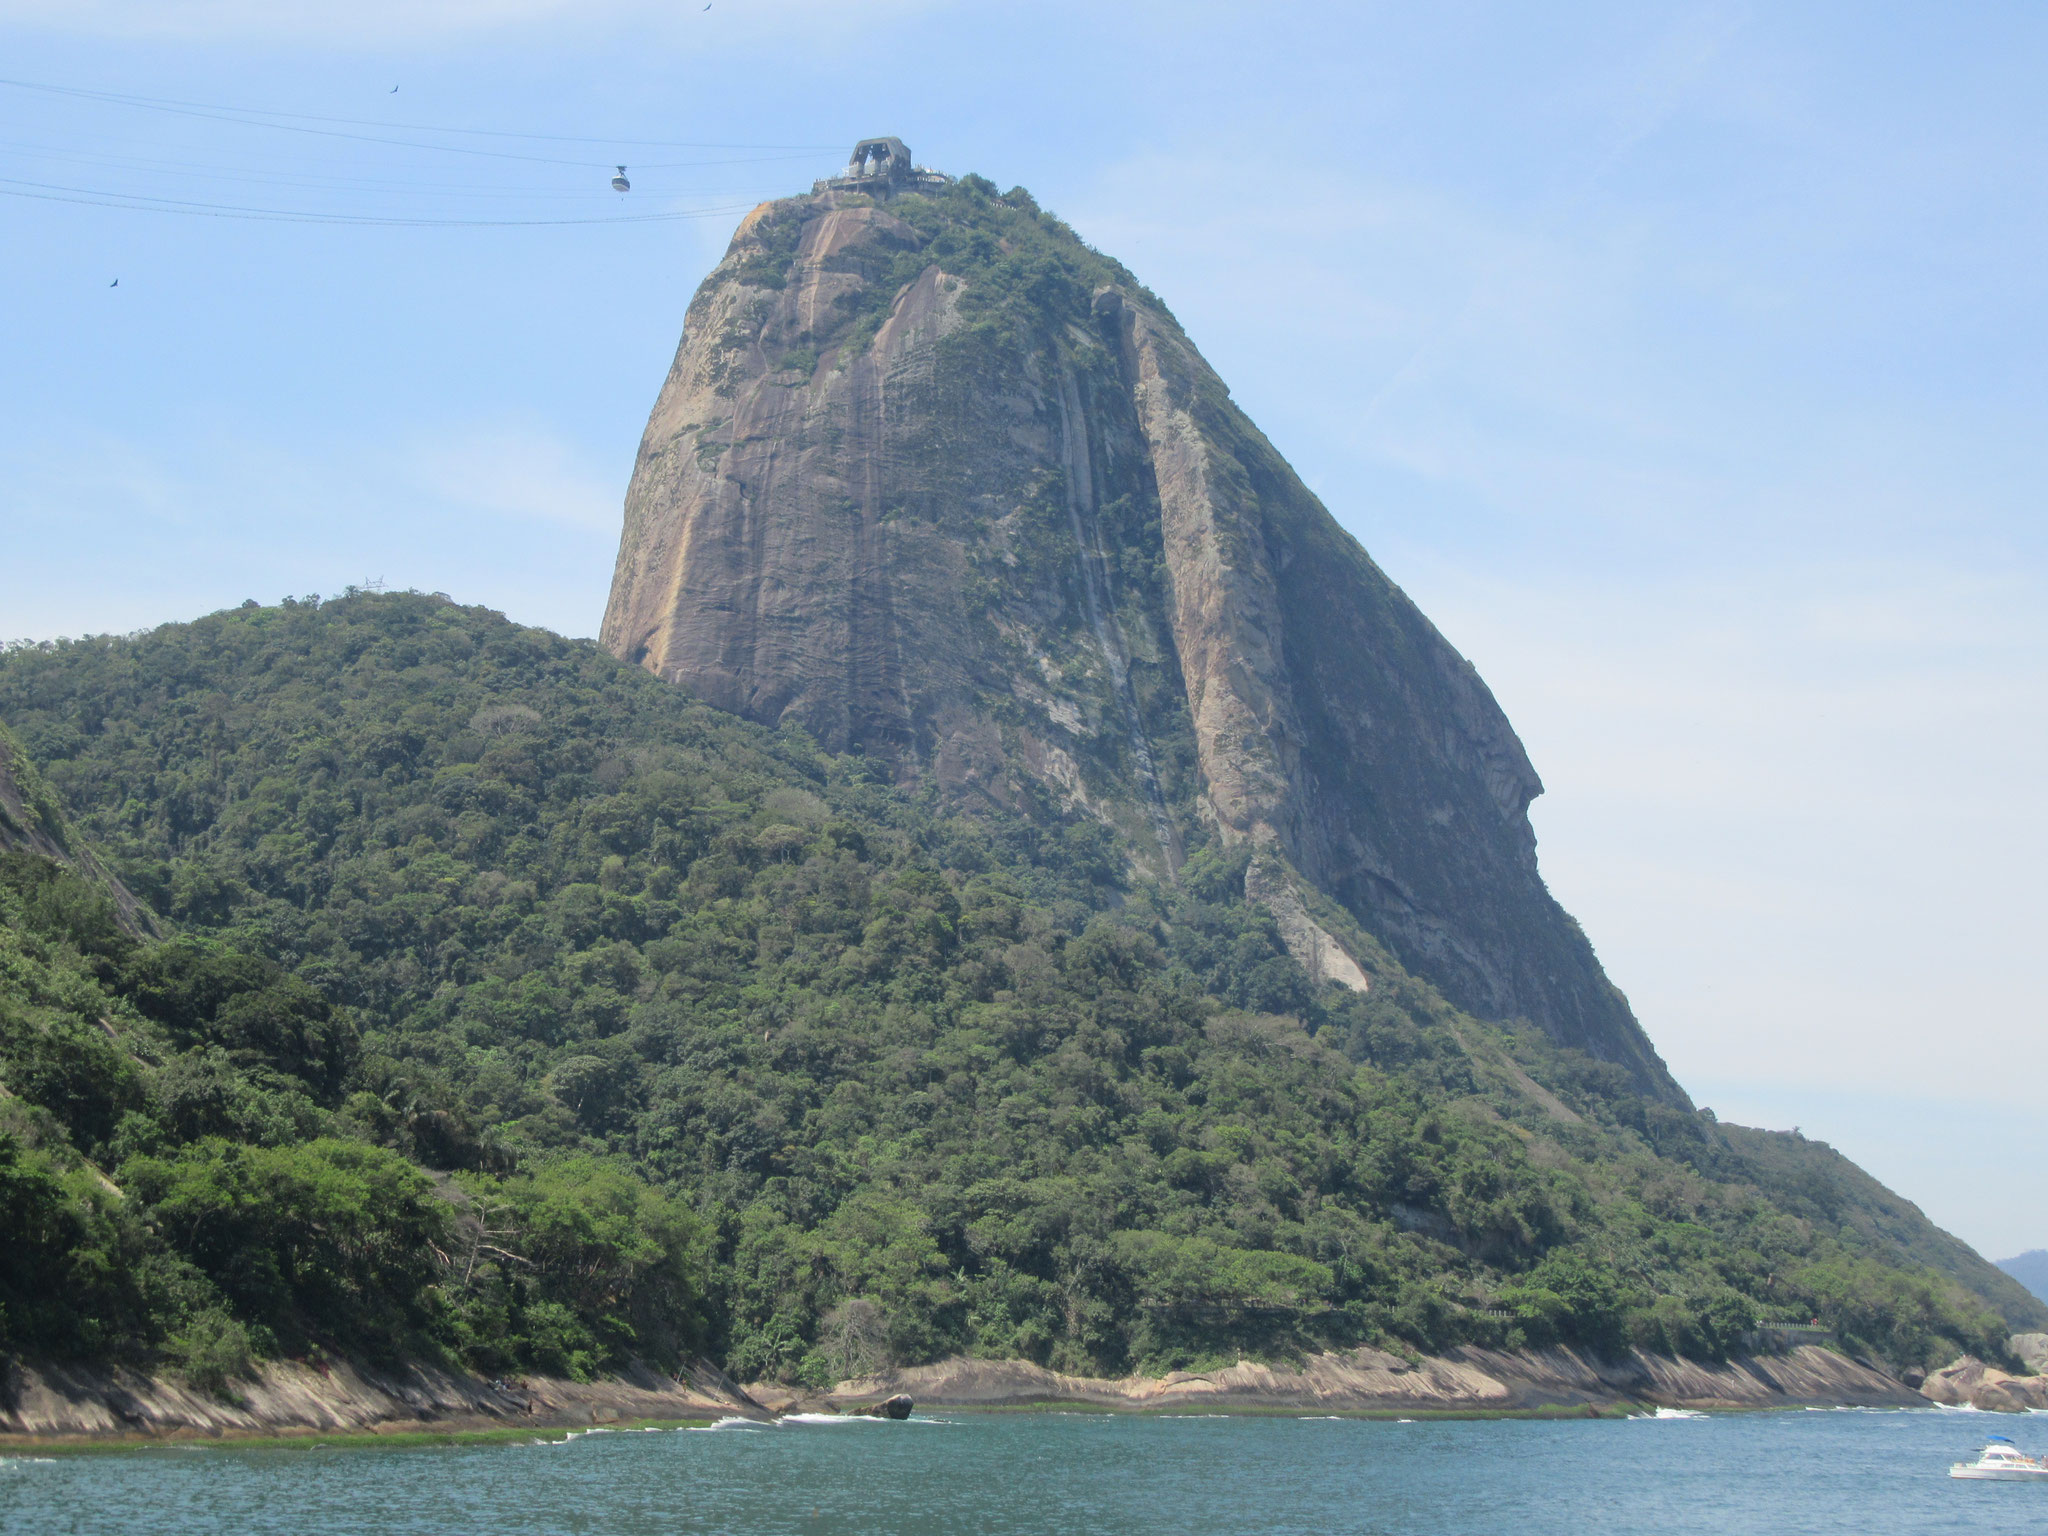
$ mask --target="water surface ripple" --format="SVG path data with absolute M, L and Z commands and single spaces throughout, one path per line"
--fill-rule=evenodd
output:
M 1383 1422 L 1302 1418 L 1139 1418 L 1076 1414 L 922 1415 L 904 1424 L 857 1420 L 646 1433 L 596 1433 L 563 1443 L 396 1449 L 183 1447 L 0 1462 L 0 1530 L 9 1533 L 151 1533 L 156 1536 L 259 1532 L 288 1536 L 509 1536 L 860 1532 L 876 1536 L 1245 1532 L 1543 1536 L 1607 1531 L 1843 1533 L 2048 1530 L 2048 1487 L 1950 1481 L 1945 1468 L 2000 1432 L 2030 1451 L 2048 1450 L 2048 1419 L 1925 1411 L 1807 1412 L 1628 1421 Z

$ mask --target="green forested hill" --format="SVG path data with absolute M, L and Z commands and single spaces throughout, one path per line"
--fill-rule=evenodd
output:
M 0 658 L 0 711 L 81 834 L 162 921 L 163 938 L 124 921 L 102 884 L 28 850 L 0 853 L 0 1329 L 13 1352 L 151 1358 L 217 1380 L 253 1351 L 437 1352 L 489 1369 L 568 1369 L 707 1352 L 739 1374 L 823 1380 L 865 1363 L 966 1351 L 1110 1372 L 1374 1340 L 1413 1346 L 1552 1339 L 1719 1353 L 1759 1319 L 1820 1317 L 1899 1364 L 1999 1352 L 2007 1326 L 2048 1323 L 2037 1302 L 1822 1145 L 1717 1124 L 1635 1095 L 1621 1070 L 1458 1014 L 1352 927 L 1342 931 L 1375 972 L 1368 995 L 1309 982 L 1222 850 L 1197 848 L 1172 888 L 1133 878 L 1100 825 L 947 814 L 808 742 L 723 715 L 597 649 L 428 596 L 356 594 L 227 612 L 137 637 L 15 649 Z

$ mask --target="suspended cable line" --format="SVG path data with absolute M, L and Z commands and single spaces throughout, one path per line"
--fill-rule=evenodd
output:
M 502 218 L 433 218 L 387 215 L 332 213 L 211 203 L 0 178 L 0 196 L 144 211 L 260 221 L 386 227 L 544 227 L 665 222 L 725 216 L 748 210 L 753 203 L 738 203 L 719 207 L 586 217 L 524 219 Z
M 310 123 L 528 141 L 612 145 L 647 148 L 769 150 L 809 153 L 828 152 L 837 146 L 818 144 L 739 144 L 543 134 L 356 119 L 158 98 L 0 78 L 0 86 L 144 109 L 290 131 L 325 132 L 295 125 Z M 388 139 L 367 140 L 454 152 L 488 154 L 494 152 Z M 580 161 L 545 160 L 541 163 L 584 164 Z M 504 158 L 539 158 L 506 154 Z M 267 122 L 262 119 L 289 119 L 285 122 Z M 332 134 L 338 138 L 358 135 Z
M 224 122 L 247 128 L 263 128 L 292 133 L 435 152 L 528 163 L 569 166 L 588 166 L 592 162 L 459 145 L 440 144 L 291 123 L 269 122 L 215 112 L 164 107 L 152 109 L 190 117 Z
M 133 170 L 203 179 L 247 182 L 251 184 L 298 187 L 308 190 L 384 190 L 422 196 L 526 196 L 543 198 L 572 197 L 616 201 L 601 192 L 544 191 L 503 184 L 495 186 L 433 183 L 302 172 L 271 171 L 199 162 L 185 162 L 57 148 L 53 146 L 0 141 L 0 148 L 47 161 L 120 170 Z M 700 168 L 723 164 L 757 164 L 808 157 L 775 156 L 728 162 L 697 162 L 674 167 L 653 163 L 638 163 L 635 169 Z M 578 171 L 594 169 L 579 163 Z
M 217 134 L 211 156 L 194 142 L 195 159 L 181 159 L 179 137 L 146 145 L 106 144 L 1 142 L 0 194 L 34 200 L 228 219 L 377 227 L 534 227 L 665 222 L 716 217 L 752 206 L 727 200 L 751 196 L 752 188 L 703 185 L 726 177 L 692 177 L 698 207 L 657 206 L 653 211 L 625 212 L 622 198 L 633 189 L 620 153 L 628 146 L 695 150 L 696 158 L 675 162 L 635 162 L 635 171 L 708 170 L 808 159 L 827 146 L 714 144 L 686 141 L 619 139 L 400 123 L 230 106 L 0 77 L 0 89 L 338 142 L 333 150 L 307 153 L 283 143 L 231 145 Z M 406 161 L 406 151 L 470 157 L 476 174 L 438 185 L 428 163 Z M 599 165 L 547 151 L 546 145 L 602 145 L 613 174 L 598 183 Z M 325 208 L 270 205 L 267 198 L 278 192 L 303 194 L 307 202 L 339 205 Z M 575 180 L 512 169 L 511 164 L 556 166 L 575 173 Z M 455 202 L 446 217 L 416 210 L 423 197 Z M 398 157 L 342 149 L 344 143 L 402 151 Z M 76 169 L 113 186 L 72 184 L 68 177 Z M 602 199 L 619 211 L 574 213 Z M 24 137 L 47 140 L 49 124 L 40 123 Z M 201 195 L 177 197 L 158 190 L 166 184 Z M 491 144 L 445 142 L 453 136 L 497 141 Z M 496 175 L 476 160 L 505 164 Z

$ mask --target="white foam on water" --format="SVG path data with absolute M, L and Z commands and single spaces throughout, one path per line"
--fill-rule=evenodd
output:
M 1627 1415 L 1629 1421 L 1692 1420 L 1702 1420 L 1710 1417 L 1705 1412 L 1682 1408 L 1660 1407 L 1649 1413 Z
M 1394 1421 L 1398 1424 L 1412 1424 L 1418 1421 L 1405 1418 L 1401 1418 Z
M 864 1415 L 843 1415 L 824 1413 L 801 1412 L 784 1415 L 775 1422 L 786 1424 L 836 1424 L 879 1423 L 884 1421 Z
M 759 1421 L 741 1416 L 729 1416 L 720 1419 L 709 1425 L 695 1427 L 689 1432 L 709 1432 L 733 1430 L 758 1430 L 764 1427 Z
M 601 1435 L 642 1432 L 640 1428 L 602 1425 L 594 1425 L 586 1428 L 566 1430 L 560 1439 L 538 1440 L 530 1443 L 545 1445 L 563 1446 L 580 1439 Z M 660 1432 L 658 1428 L 652 1432 Z

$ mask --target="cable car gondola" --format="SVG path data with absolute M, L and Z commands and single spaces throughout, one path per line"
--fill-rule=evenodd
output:
M 622 164 L 616 167 L 617 174 L 611 179 L 610 185 L 616 191 L 622 193 L 630 191 L 630 183 L 625 173 L 626 169 Z

